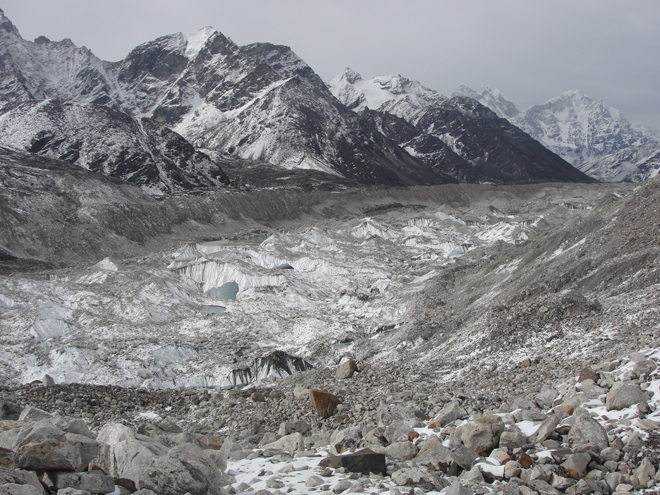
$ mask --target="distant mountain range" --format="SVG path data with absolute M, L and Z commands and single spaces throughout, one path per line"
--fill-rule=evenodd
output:
M 496 89 L 487 88 L 481 94 L 465 86 L 459 86 L 451 96 L 466 96 L 474 99 L 494 111 L 498 116 L 505 118 L 588 175 L 602 181 L 641 181 L 657 176 L 660 171 L 660 132 L 645 127 L 632 125 L 617 109 L 606 107 L 602 101 L 593 100 L 579 91 L 568 91 L 541 105 L 535 105 L 524 111 L 520 111 Z
M 201 187 L 221 187 L 231 183 L 224 167 L 236 176 L 247 162 L 279 172 L 279 183 L 286 182 L 286 171 L 296 172 L 296 184 L 300 183 L 300 171 L 310 171 L 310 177 L 352 185 L 378 184 L 392 186 L 439 184 L 461 180 L 473 182 L 586 181 L 590 178 L 477 101 L 463 96 L 447 98 L 418 84 L 399 77 L 384 78 L 374 86 L 349 70 L 328 86 L 288 47 L 259 43 L 241 47 L 210 27 L 191 34 L 177 33 L 140 45 L 119 62 L 104 62 L 84 47 L 77 47 L 68 39 L 56 43 L 42 36 L 32 42 L 24 40 L 9 19 L 0 10 L 0 116 L 0 145 L 59 159 L 136 184 L 151 194 L 184 191 Z

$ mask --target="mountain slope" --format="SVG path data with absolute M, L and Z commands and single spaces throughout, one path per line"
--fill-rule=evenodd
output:
M 89 170 L 132 183 L 151 193 L 158 194 L 196 188 L 228 184 L 229 180 L 221 168 L 206 155 L 198 151 L 178 134 L 145 118 L 138 121 L 125 113 L 100 105 L 91 104 L 64 103 L 59 100 L 31 101 L 5 105 L 0 111 L 0 143 L 5 146 L 63 160 Z
M 192 143 L 195 148 L 218 152 L 238 159 L 265 162 L 287 169 L 317 170 L 364 184 L 380 183 L 390 185 L 433 184 L 446 183 L 449 179 L 408 154 L 338 102 L 311 68 L 288 48 L 267 44 L 255 44 L 242 48 L 220 33 L 208 27 L 191 34 L 179 33 L 162 37 L 137 47 L 122 61 L 115 63 L 102 62 L 85 49 L 78 49 L 69 42 L 26 42 L 6 17 L 2 16 L 2 78 L 7 82 L 1 92 L 3 100 L 12 102 L 52 98 L 79 103 L 102 103 L 138 118 L 146 117 L 172 129 Z
M 330 89 L 337 98 L 349 107 L 362 112 L 369 118 L 378 120 L 382 131 L 390 137 L 395 139 L 411 153 L 435 167 L 464 180 L 473 181 L 588 181 L 588 177 L 557 156 L 550 152 L 529 136 L 473 99 L 462 97 L 447 98 L 399 75 L 393 76 L 382 76 L 366 81 L 353 71 L 348 69 L 329 83 Z M 401 125 L 390 127 L 383 125 L 383 121 L 391 118 L 376 117 L 364 109 L 369 109 L 403 119 L 415 129 L 416 133 L 409 128 L 405 133 L 400 133 Z
M 541 105 L 536 105 L 519 113 L 514 104 L 502 96 L 499 91 L 488 88 L 481 94 L 463 85 L 457 88 L 453 94 L 465 96 L 475 99 L 512 123 L 587 174 L 599 180 L 616 181 L 642 181 L 657 175 L 653 150 L 660 146 L 660 132 L 631 124 L 617 109 L 606 107 L 603 102 L 594 100 L 579 91 L 568 91 Z

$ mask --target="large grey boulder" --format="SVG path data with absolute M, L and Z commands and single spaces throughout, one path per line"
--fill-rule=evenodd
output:
M 31 485 L 26 485 L 10 483 L 8 484 L 0 485 L 0 494 L 5 495 L 41 495 L 42 492 L 39 492 L 36 488 Z
M 450 485 L 446 479 L 428 471 L 423 471 L 417 468 L 403 468 L 392 473 L 391 478 L 394 483 L 399 486 L 421 487 L 426 491 L 438 491 Z
M 108 423 L 100 431 L 97 437 L 99 444 L 99 454 L 93 463 L 109 475 L 118 478 L 127 478 L 138 484 L 142 472 L 153 464 L 156 458 L 167 455 L 168 449 L 153 438 L 135 433 L 131 428 L 117 423 Z
M 23 410 L 19 416 L 18 421 L 35 422 L 40 421 L 46 419 L 52 418 L 53 415 L 47 412 L 32 406 L 28 405 Z
M 336 371 L 336 379 L 346 379 L 351 378 L 356 371 L 358 371 L 358 367 L 354 360 L 348 360 L 339 366 Z
M 557 390 L 553 387 L 548 385 L 543 385 L 541 391 L 535 396 L 534 401 L 540 408 L 545 410 L 550 409 L 553 405 L 554 401 L 557 397 L 559 395 Z
M 88 437 L 71 433 L 66 433 L 52 425 L 48 418 L 26 426 L 6 431 L 0 433 L 0 446 L 15 451 L 14 460 L 15 467 L 36 470 L 63 470 L 82 471 L 97 454 L 98 450 L 98 443 Z
M 72 488 L 78 490 L 83 490 L 93 494 L 105 494 L 113 492 L 115 488 L 114 478 L 106 475 L 100 471 L 92 471 L 79 473 L 71 472 L 55 472 L 50 475 L 53 485 L 57 489 Z
M 34 472 L 18 469 L 8 469 L 0 468 L 0 485 L 12 484 L 23 485 L 29 485 L 35 488 L 40 495 L 45 495 L 45 491 L 37 476 Z
M 599 422 L 592 418 L 586 410 L 579 408 L 574 411 L 573 424 L 569 432 L 567 440 L 570 445 L 574 448 L 582 445 L 591 444 L 596 446 L 601 450 L 609 446 L 609 443 L 606 430 L 601 426 Z
M 191 444 L 181 444 L 171 449 L 166 456 L 156 458 L 151 466 L 140 472 L 138 489 L 149 489 L 161 495 L 179 495 L 187 493 L 191 495 L 227 495 L 227 491 L 222 488 L 222 473 L 218 468 L 199 447 Z
M 478 456 L 474 451 L 464 446 L 453 449 L 443 446 L 439 438 L 433 435 L 421 446 L 418 455 L 414 458 L 414 462 L 435 471 L 441 471 L 446 473 L 450 476 L 456 476 L 461 469 L 470 469 L 474 461 Z
M 408 406 L 390 404 L 379 408 L 377 412 L 377 416 L 378 426 L 382 426 L 386 427 L 395 422 L 404 424 L 407 426 L 412 427 L 418 424 L 421 424 L 420 419 L 416 414 L 414 409 Z
M 57 428 L 65 432 L 84 436 L 96 440 L 96 435 L 89 428 L 86 422 L 80 419 L 65 416 L 53 415 L 49 420 L 50 423 Z
M 537 431 L 531 438 L 532 442 L 536 443 L 540 443 L 547 439 L 555 430 L 564 418 L 566 418 L 567 414 L 564 410 L 560 409 L 558 411 L 547 418 L 542 422 Z
M 416 456 L 419 451 L 418 447 L 413 444 L 414 443 L 407 441 L 402 442 L 396 442 L 390 445 L 385 449 L 385 453 L 388 457 L 403 461 L 411 460 Z
M 465 414 L 465 412 L 457 401 L 454 401 L 450 403 L 445 405 L 435 417 L 430 424 L 438 427 L 443 427 L 459 418 Z
M 303 436 L 297 432 L 285 436 L 273 442 L 263 446 L 264 449 L 278 449 L 283 450 L 287 452 L 294 452 L 298 450 L 304 450 Z
M 493 415 L 491 416 L 486 416 L 469 421 L 461 428 L 461 439 L 464 445 L 478 453 L 479 455 L 486 456 L 495 448 L 499 445 L 500 437 L 506 427 L 499 416 Z
M 517 448 L 520 448 L 527 443 L 527 438 L 522 432 L 518 431 L 504 431 L 500 437 L 499 447 L 508 451 L 511 452 Z
M 619 410 L 648 400 L 647 395 L 642 391 L 638 385 L 630 382 L 615 382 L 608 393 L 606 400 L 606 406 L 607 410 Z

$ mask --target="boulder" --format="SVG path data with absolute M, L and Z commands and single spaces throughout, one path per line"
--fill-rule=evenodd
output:
M 0 447 L 0 468 L 10 469 L 14 469 L 14 453 L 12 450 Z
M 415 462 L 432 470 L 437 471 L 442 471 L 451 476 L 456 476 L 461 469 L 470 469 L 474 461 L 478 457 L 477 453 L 464 446 L 452 449 L 443 446 L 439 438 L 433 435 L 421 446 L 418 454 L 414 459 Z
M 473 491 L 470 489 L 462 485 L 458 479 L 450 487 L 445 490 L 444 495 L 473 495 Z
M 327 457 L 320 462 L 318 466 L 325 467 L 330 467 L 335 469 L 344 468 L 348 471 L 368 475 L 369 473 L 386 474 L 386 460 L 384 454 L 376 453 L 369 449 L 363 449 L 354 453 L 340 456 L 331 456 Z
M 563 409 L 559 409 L 556 413 L 553 414 L 542 422 L 538 430 L 530 439 L 534 443 L 540 443 L 544 441 L 554 432 L 557 427 L 561 422 L 567 415 Z
M 339 366 L 336 371 L 336 379 L 347 379 L 352 377 L 354 373 L 358 371 L 357 364 L 352 360 L 348 360 Z
M 54 380 L 50 375 L 47 374 L 46 373 L 42 379 L 42 384 L 47 387 L 51 387 L 55 385 L 55 381 Z
M 114 478 L 106 475 L 100 471 L 92 471 L 88 472 L 53 472 L 49 474 L 54 488 L 58 490 L 66 488 L 70 488 L 87 491 L 92 494 L 105 494 L 113 492 L 115 488 Z
M 400 442 L 409 440 L 409 433 L 414 432 L 413 428 L 404 422 L 397 421 L 391 424 L 384 429 L 383 433 L 383 437 L 390 443 Z
M 297 399 L 301 399 L 305 397 L 309 396 L 310 391 L 311 390 L 304 387 L 298 386 L 297 385 L 294 389 L 294 397 Z
M 412 427 L 418 424 L 421 426 L 420 418 L 414 409 L 408 406 L 389 404 L 378 409 L 376 418 L 379 426 L 384 426 L 386 427 L 394 423 L 399 423 L 404 424 L 409 427 Z
M 505 428 L 503 421 L 499 416 L 494 415 L 490 416 L 486 416 L 469 421 L 462 427 L 461 434 L 461 440 L 465 446 L 475 451 L 478 455 L 486 456 L 495 448 L 499 445 L 500 437 Z
M 535 396 L 534 400 L 537 405 L 542 409 L 546 410 L 552 407 L 555 400 L 559 394 L 555 388 L 548 385 L 544 385 L 539 393 Z
M 310 425 L 303 421 L 297 421 L 295 422 L 285 422 L 281 423 L 277 433 L 280 436 L 284 436 L 293 433 L 297 432 L 303 434 L 303 435 L 310 431 Z
M 358 428 L 345 428 L 345 429 L 334 430 L 330 439 L 330 453 L 337 455 L 347 452 L 352 452 L 356 450 L 361 440 L 361 430 Z
M 300 450 L 304 450 L 304 445 L 301 433 L 293 433 L 283 437 L 276 441 L 263 446 L 264 449 L 279 449 L 288 452 L 294 452 Z
M 316 412 L 321 418 L 327 418 L 333 415 L 338 405 L 341 404 L 341 400 L 336 396 L 327 392 L 315 389 L 309 391 L 309 395 L 310 401 Z
M 45 491 L 37 476 L 34 472 L 18 469 L 8 469 L 0 468 L 0 486 L 9 484 L 24 485 L 29 485 L 36 489 L 40 495 L 44 495 Z M 0 493 L 2 493 L 1 488 Z
M 404 468 L 393 472 L 391 478 L 394 483 L 399 486 L 420 487 L 426 491 L 438 491 L 450 485 L 447 480 L 429 471 L 423 471 L 417 468 Z
M 193 495 L 227 495 L 227 491 L 222 488 L 222 473 L 214 463 L 203 452 L 199 447 L 191 444 L 182 444 L 170 449 L 166 456 L 156 457 L 152 465 L 142 470 L 139 477 L 138 488 L 151 490 L 161 495 L 180 495 L 186 493 Z
M 27 485 L 8 483 L 10 484 L 6 484 L 0 485 L 0 494 L 5 495 L 41 495 L 42 492 L 39 492 L 37 488 L 36 488 L 31 485 Z
M 31 422 L 35 422 L 46 419 L 52 418 L 53 415 L 47 412 L 32 406 L 28 405 L 20 414 L 18 420 L 21 421 Z
M 82 471 L 97 454 L 98 450 L 98 443 L 94 440 L 84 436 L 71 433 L 66 433 L 53 426 L 48 418 L 26 426 L 6 431 L 0 433 L 0 446 L 14 451 L 14 461 L 15 467 L 37 470 L 65 470 Z
M 567 438 L 568 442 L 573 448 L 588 444 L 596 445 L 600 451 L 609 446 L 609 443 L 606 431 L 599 422 L 592 418 L 586 410 L 579 408 L 574 412 L 573 424 L 570 430 Z
M 465 412 L 460 406 L 459 401 L 454 401 L 450 403 L 445 405 L 435 417 L 430 424 L 436 427 L 443 427 L 459 418 L 465 414 Z
M 520 448 L 527 443 L 527 438 L 522 432 L 518 431 L 504 431 L 500 437 L 499 447 L 503 449 L 507 449 L 507 451 L 511 452 L 517 448 Z
M 141 473 L 147 468 L 151 466 L 158 457 L 167 455 L 168 451 L 167 447 L 150 437 L 137 434 L 130 428 L 117 423 L 108 423 L 99 432 L 96 440 L 100 443 L 98 456 L 92 463 L 92 467 L 97 466 L 104 472 L 116 478 L 126 478 L 132 480 L 137 486 L 140 481 Z
M 49 420 L 52 425 L 65 432 L 84 436 L 94 440 L 96 439 L 96 435 L 90 430 L 86 422 L 80 419 L 69 417 L 65 417 L 57 415 L 53 415 Z
M 647 395 L 642 391 L 638 385 L 630 382 L 615 382 L 607 394 L 606 403 L 607 410 L 619 410 L 648 400 Z
M 648 375 L 657 369 L 657 364 L 652 360 L 647 359 L 636 363 L 633 367 L 633 371 L 635 375 L 639 377 L 643 375 L 643 374 Z
M 418 454 L 419 450 L 414 444 L 408 441 L 402 442 L 396 442 L 388 446 L 385 450 L 385 454 L 389 457 L 399 460 L 404 461 L 411 460 Z
M 573 454 L 566 456 L 566 461 L 560 465 L 563 468 L 566 475 L 576 480 L 583 478 L 586 474 L 588 465 L 591 460 L 591 456 L 587 453 L 581 453 Z

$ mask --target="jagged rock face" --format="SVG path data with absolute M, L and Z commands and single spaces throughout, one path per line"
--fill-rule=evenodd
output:
M 85 47 L 78 48 L 68 39 L 53 43 L 45 37 L 39 37 L 33 42 L 23 40 L 18 30 L 0 9 L 0 89 L 0 101 L 16 102 L 34 99 L 57 98 L 85 103 L 98 103 L 118 107 L 119 102 L 111 71 L 113 64 L 101 61 Z
M 394 139 L 409 152 L 429 165 L 460 179 L 472 182 L 545 181 L 549 180 L 570 181 L 588 181 L 588 177 L 577 170 L 524 133 L 473 99 L 459 96 L 448 99 L 434 91 L 399 76 L 383 76 L 364 82 L 357 73 L 349 69 L 331 81 L 330 88 L 334 95 L 348 106 L 367 115 L 385 135 Z M 374 108 L 379 112 L 389 115 L 379 117 L 365 111 Z M 406 128 L 400 121 L 396 121 L 389 116 L 399 117 L 411 126 Z
M 578 167 L 582 167 L 623 149 L 644 144 L 651 138 L 652 131 L 633 126 L 615 109 L 605 107 L 602 101 L 596 101 L 578 91 L 568 91 L 542 105 L 533 106 L 515 117 L 514 121 L 519 127 Z
M 154 121 L 144 118 L 139 121 L 124 112 L 100 105 L 90 104 L 64 103 L 58 100 L 30 101 L 6 105 L 0 111 L 0 141 L 3 145 L 41 155 L 64 160 L 90 170 L 133 183 L 152 193 L 171 192 L 205 186 L 215 186 L 228 183 L 228 179 L 220 167 L 204 154 L 195 150 L 191 144 L 170 129 L 157 125 Z
M 584 169 L 585 173 L 601 181 L 614 182 L 620 181 L 633 182 L 641 182 L 660 175 L 660 142 L 648 142 L 643 145 L 629 147 L 612 154 L 592 164 L 588 164 Z
M 606 107 L 603 102 L 594 100 L 578 91 L 569 91 L 541 105 L 535 105 L 521 112 L 497 90 L 488 88 L 481 94 L 463 85 L 454 90 L 453 96 L 464 96 L 475 99 L 515 125 L 588 175 L 598 180 L 614 182 L 619 181 L 639 182 L 656 176 L 660 167 L 658 152 L 660 145 L 660 133 L 652 129 L 633 125 L 616 109 Z
M 25 42 L 9 20 L 2 16 L 3 32 L 0 68 L 5 81 L 2 99 L 13 102 L 34 99 L 57 98 L 65 101 L 101 103 L 138 117 L 148 117 L 173 129 L 196 147 L 223 153 L 231 157 L 264 162 L 290 169 L 311 169 L 349 178 L 359 183 L 379 183 L 391 185 L 436 184 L 448 181 L 444 176 L 408 154 L 338 102 L 311 68 L 287 47 L 256 43 L 243 48 L 210 27 L 193 34 L 179 33 L 162 37 L 137 47 L 122 61 L 115 63 L 101 62 L 85 48 L 78 49 L 70 42 Z

